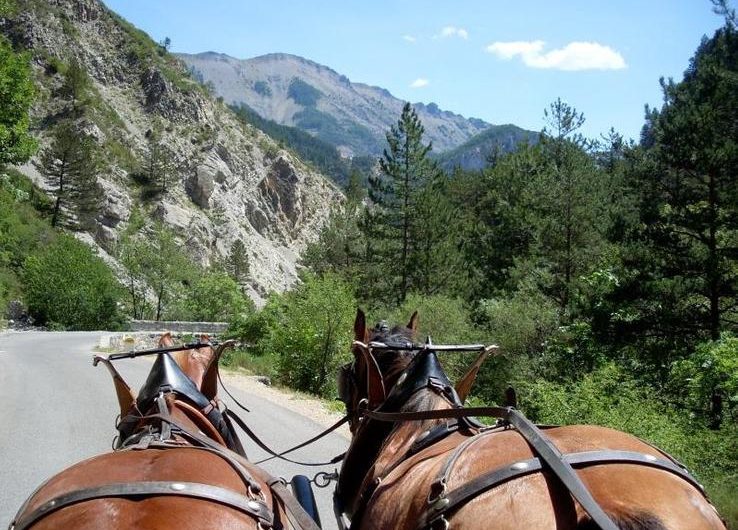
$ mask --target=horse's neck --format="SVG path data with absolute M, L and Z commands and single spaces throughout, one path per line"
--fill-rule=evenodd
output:
M 391 423 L 372 420 L 356 434 L 349 448 L 339 480 L 339 488 L 340 494 L 349 511 L 355 508 L 354 503 L 358 502 L 360 492 L 366 491 L 378 478 L 382 478 L 404 460 L 408 450 L 420 434 L 439 422 L 439 420 L 401 422 L 395 425 Z M 399 408 L 399 412 L 414 412 L 447 408 L 451 406 L 445 399 L 426 387 L 414 394 L 409 401 Z
M 373 471 L 375 478 L 384 476 L 399 463 L 404 460 L 409 450 L 419 435 L 425 432 L 444 420 L 427 420 L 425 421 L 407 421 L 398 423 L 385 440 L 375 460 Z M 450 408 L 451 404 L 436 392 L 426 388 L 416 393 L 410 401 L 400 408 L 400 412 L 417 412 Z

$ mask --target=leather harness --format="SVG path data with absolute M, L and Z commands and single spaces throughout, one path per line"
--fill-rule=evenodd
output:
M 441 467 L 431 486 L 426 507 L 418 520 L 417 530 L 448 529 L 448 518 L 455 511 L 479 495 L 503 483 L 534 473 L 549 471 L 564 485 L 596 525 L 603 530 L 615 530 L 619 528 L 602 509 L 574 470 L 592 466 L 618 464 L 642 465 L 666 471 L 683 479 L 705 495 L 703 487 L 694 479 L 683 465 L 662 451 L 663 458 L 633 451 L 603 450 L 562 454 L 544 433 L 545 427 L 536 426 L 514 407 L 476 407 L 464 408 L 440 366 L 431 346 L 416 355 L 386 400 L 378 409 L 357 412 L 365 426 L 368 420 L 394 422 L 442 419 L 455 419 L 424 432 L 410 448 L 405 456 L 387 470 L 360 497 L 359 507 L 351 521 L 352 528 L 357 524 L 381 480 L 394 470 L 405 459 L 431 446 L 453 432 L 464 430 L 473 434 L 453 450 Z M 493 469 L 456 488 L 448 490 L 449 477 L 460 456 L 485 436 L 513 427 L 526 441 L 538 456 Z M 416 392 L 425 388 L 431 388 L 448 400 L 453 408 L 412 412 L 394 412 Z M 473 420 L 474 416 L 497 417 L 497 426 L 485 426 Z M 337 514 L 342 512 L 340 500 L 336 495 Z M 359 342 L 358 347 L 368 347 Z

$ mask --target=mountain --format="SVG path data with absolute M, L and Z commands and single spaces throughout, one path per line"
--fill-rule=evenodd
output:
M 404 103 L 385 89 L 351 81 L 346 77 L 327 67 L 295 55 L 283 54 L 270 54 L 243 61 L 214 51 L 197 54 L 176 54 L 187 64 L 198 79 L 212 85 L 214 92 L 231 105 L 245 104 L 261 116 L 279 124 L 297 127 L 336 147 L 343 157 L 381 154 L 385 144 L 385 135 L 390 126 L 396 124 Z M 414 107 L 425 127 L 426 139 L 432 141 L 435 151 L 440 152 L 459 146 L 477 134 L 490 128 L 490 124 L 478 119 L 464 117 L 441 109 L 435 104 L 415 103 Z
M 488 165 L 487 160 L 495 151 L 508 152 L 513 151 L 518 144 L 522 142 L 537 143 L 539 134 L 513 125 L 503 125 L 493 126 L 473 137 L 463 144 L 451 150 L 442 153 L 436 157 L 441 167 L 447 170 L 452 170 L 456 167 L 460 167 L 465 170 L 479 170 Z
M 63 118 L 63 101 L 59 91 L 71 62 L 78 63 L 91 80 L 88 108 L 75 126 L 92 136 L 103 153 L 104 166 L 98 173 L 95 185 L 102 204 L 91 229 L 77 235 L 91 243 L 120 271 L 113 255 L 122 233 L 131 225 L 133 211 L 144 224 L 143 231 L 160 221 L 173 229 L 186 252 L 205 267 L 225 257 L 238 239 L 245 243 L 251 264 L 250 295 L 259 302 L 270 291 L 287 289 L 297 278 L 296 262 L 307 243 L 315 239 L 328 217 L 332 205 L 343 200 L 342 192 L 329 180 L 257 128 L 243 123 L 231 110 L 191 77 L 187 66 L 98 0 L 16 0 L 19 9 L 0 23 L 0 31 L 9 38 L 16 48 L 29 50 L 38 95 L 31 114 L 42 149 L 50 143 L 50 130 Z M 145 164 L 151 132 L 156 130 L 163 146 L 174 155 L 175 174 L 165 193 L 147 198 L 135 178 Z M 42 187 L 45 183 L 36 158 L 19 169 Z

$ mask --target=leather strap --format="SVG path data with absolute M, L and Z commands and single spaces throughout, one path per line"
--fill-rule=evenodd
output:
M 174 496 L 195 498 L 218 503 L 232 508 L 257 518 L 264 527 L 271 528 L 274 522 L 272 513 L 263 501 L 249 498 L 232 490 L 216 486 L 190 482 L 164 482 L 152 481 L 150 482 L 114 483 L 92 488 L 80 489 L 58 496 L 46 502 L 10 526 L 11 530 L 25 530 L 41 519 L 56 511 L 71 505 L 96 499 L 156 496 Z
M 619 528 L 605 512 L 573 469 L 556 446 L 552 443 L 548 437 L 520 412 L 514 409 L 510 409 L 506 419 L 511 423 L 540 456 L 545 463 L 564 485 L 597 525 L 603 530 L 619 530 Z
M 271 489 L 273 495 L 279 499 L 282 503 L 293 528 L 304 530 L 321 530 L 317 524 L 299 503 L 292 493 L 287 489 L 283 480 L 278 478 L 271 478 L 267 483 Z
M 283 481 L 279 478 L 269 477 L 266 482 L 271 488 L 274 495 L 279 498 L 285 508 L 288 516 L 295 522 L 300 524 L 295 527 L 304 530 L 320 530 L 320 529 L 285 486 Z M 211 449 L 233 464 L 238 465 L 243 458 L 233 451 L 212 441 L 208 438 L 192 432 L 188 431 L 170 418 L 166 417 L 162 417 L 163 421 L 168 422 L 179 429 L 183 431 L 183 435 L 199 442 L 203 445 Z M 245 471 L 247 476 L 254 482 L 247 482 L 253 491 L 257 493 L 261 491 L 261 485 L 255 481 L 243 466 L 239 466 Z M 273 485 L 277 485 L 276 490 Z
M 421 530 L 432 526 L 443 517 L 452 512 L 479 495 L 505 482 L 546 470 L 548 466 L 539 458 L 532 458 L 508 465 L 488 472 L 450 491 L 429 499 L 429 508 L 421 517 L 417 529 Z M 627 451 L 604 450 L 565 454 L 561 458 L 569 465 L 578 468 L 600 465 L 623 464 L 643 465 L 669 472 L 683 479 L 702 491 L 702 487 L 691 475 L 669 460 L 658 458 L 648 454 Z
M 277 453 L 270 448 L 250 429 L 242 419 L 229 409 L 226 409 L 226 414 L 262 449 L 272 456 L 255 462 L 256 465 L 266 462 L 275 458 L 295 464 L 306 466 L 324 466 L 334 464 L 342 460 L 345 454 L 338 455 L 331 460 L 326 462 L 303 462 L 290 459 L 282 456 L 306 446 L 323 437 L 349 421 L 349 416 L 345 416 L 328 428 L 314 437 L 287 450 Z

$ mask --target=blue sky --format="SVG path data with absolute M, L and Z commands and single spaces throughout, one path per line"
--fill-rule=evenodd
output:
M 661 105 L 660 76 L 680 78 L 703 35 L 711 36 L 723 20 L 712 12 L 709 0 L 529 0 L 523 3 L 498 0 L 463 1 L 407 0 L 236 1 L 230 0 L 105 0 L 107 5 L 157 40 L 170 36 L 174 52 L 218 51 L 243 59 L 274 52 L 294 53 L 328 66 L 353 80 L 387 88 L 397 97 L 414 102 L 435 102 L 443 109 L 498 124 L 509 123 L 540 131 L 544 108 L 559 96 L 586 115 L 584 134 L 594 138 L 612 126 L 627 137 L 637 138 L 643 122 L 643 104 Z

